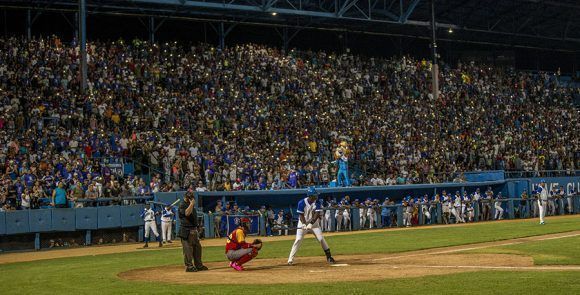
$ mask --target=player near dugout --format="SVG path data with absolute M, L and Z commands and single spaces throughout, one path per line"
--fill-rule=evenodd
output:
M 335 263 L 335 261 L 331 254 L 329 247 L 324 238 L 320 226 L 320 220 L 323 206 L 318 201 L 318 193 L 314 187 L 310 187 L 307 191 L 307 197 L 299 201 L 297 207 L 297 212 L 299 216 L 298 228 L 296 234 L 296 238 L 291 250 L 288 260 L 288 265 L 293 265 L 295 255 L 300 247 L 306 233 L 312 231 L 321 245 L 325 253 L 328 263 Z

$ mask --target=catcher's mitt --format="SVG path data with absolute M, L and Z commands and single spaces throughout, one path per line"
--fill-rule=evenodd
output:
M 252 243 L 253 247 L 254 245 L 256 249 L 260 250 L 262 247 L 262 241 L 259 239 L 255 239 Z

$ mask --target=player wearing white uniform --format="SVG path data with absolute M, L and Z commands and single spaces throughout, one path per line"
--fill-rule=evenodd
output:
M 460 214 L 464 221 L 467 219 L 467 205 L 470 200 L 469 196 L 467 195 L 467 191 L 464 190 L 461 202 L 461 212 Z
M 546 212 L 548 200 L 548 189 L 547 191 L 545 180 L 541 180 L 540 184 L 537 189 L 536 191 L 539 196 L 538 199 L 539 216 L 541 225 L 544 225 L 545 223 L 544 219 Z
M 461 215 L 462 199 L 458 191 L 457 191 L 454 197 L 453 201 L 453 205 L 451 209 L 451 212 L 455 218 L 455 222 L 458 223 L 465 223 L 465 222 Z
M 502 196 L 501 192 L 498 192 L 497 198 L 496 198 L 494 203 L 495 213 L 494 219 L 499 220 L 503 219 L 503 216 L 504 210 L 501 206 L 502 202 L 501 203 L 502 197 Z
M 474 195 L 470 195 L 467 199 L 466 201 L 465 199 L 467 210 L 466 217 L 470 223 L 474 221 L 474 206 L 476 206 L 476 204 L 473 200 L 472 202 L 473 196 Z
M 349 230 L 351 225 L 350 220 L 351 222 L 350 210 L 351 206 L 350 202 L 350 198 L 348 195 L 344 197 L 343 202 L 344 209 L 343 214 L 343 222 L 345 229 L 345 230 Z
M 314 234 L 321 245 L 326 255 L 327 262 L 334 263 L 335 261 L 332 256 L 329 248 L 322 234 L 322 231 L 320 227 L 320 219 L 322 211 L 322 207 L 318 201 L 318 194 L 314 186 L 307 189 L 307 198 L 303 199 L 298 202 L 297 211 L 299 215 L 298 230 L 297 228 L 296 238 L 291 250 L 288 261 L 289 266 L 293 264 L 296 253 L 300 247 L 304 237 L 304 235 L 310 231 Z
M 567 195 L 568 213 L 568 214 L 572 214 L 574 213 L 573 198 L 573 197 L 575 194 L 573 187 L 572 189 L 570 189 Z
M 430 224 L 431 216 L 431 214 L 429 208 L 429 198 L 427 194 L 426 193 L 421 201 L 421 207 L 424 218 L 423 224 Z
M 336 231 L 338 231 L 342 229 L 347 230 L 348 228 L 347 221 L 350 220 L 346 217 L 348 217 L 348 213 L 349 207 L 348 202 L 344 199 L 342 199 L 338 205 L 338 207 L 336 210 L 335 216 L 336 222 Z
M 159 247 L 162 247 L 162 242 L 160 238 L 158 233 L 157 228 L 155 217 L 156 214 L 154 210 L 151 209 L 149 204 L 146 204 L 144 209 L 141 215 L 144 221 L 145 233 L 145 245 L 142 247 L 146 248 L 148 247 L 148 243 L 150 238 L 150 232 L 152 231 L 156 238 L 159 242 Z
M 450 198 L 447 194 L 446 191 L 443 191 L 441 199 L 442 209 L 443 220 L 445 224 L 449 224 L 449 218 L 450 212 L 449 208 L 450 204 Z
M 172 227 L 173 221 L 175 214 L 172 209 L 173 208 L 169 205 L 164 208 L 163 207 L 162 218 L 161 216 L 162 226 L 162 237 L 163 243 L 172 243 Z
M 369 222 L 369 228 L 373 229 L 372 228 L 376 225 L 376 213 L 377 209 L 376 205 L 378 204 L 378 200 L 371 200 L 369 197 L 368 202 L 367 219 Z
M 331 199 L 327 199 L 325 205 L 328 209 L 324 211 L 323 229 L 326 231 L 331 231 L 331 214 L 332 212 L 330 208 L 334 207 L 333 206 L 333 202 Z
M 282 235 L 282 231 L 284 228 L 284 235 L 288 235 L 288 228 L 285 223 L 284 216 L 284 211 L 281 210 L 275 218 L 274 220 L 275 226 L 279 229 L 278 231 L 278 235 L 280 236 Z
M 355 199 L 354 204 L 353 202 L 353 207 L 355 207 L 359 209 L 359 220 L 360 228 L 362 229 L 365 227 L 367 219 L 367 207 L 365 203 L 360 203 L 358 199 Z
M 475 210 L 476 205 L 477 207 L 478 217 L 481 222 L 482 212 L 482 210 L 480 204 L 481 196 L 479 187 L 478 189 L 477 187 L 476 191 L 473 196 L 473 202 L 474 212 Z

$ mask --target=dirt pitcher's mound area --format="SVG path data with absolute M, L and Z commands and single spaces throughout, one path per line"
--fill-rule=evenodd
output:
M 235 281 L 239 284 L 268 284 L 314 282 L 345 281 L 375 280 L 405 277 L 405 278 L 473 271 L 490 268 L 522 268 L 527 269 L 533 267 L 533 262 L 531 257 L 512 255 L 488 254 L 439 254 L 437 255 L 405 255 L 401 256 L 385 255 L 370 255 L 336 256 L 337 264 L 333 265 L 326 263 L 324 257 L 313 257 L 297 258 L 294 265 L 288 266 L 283 259 L 257 259 L 248 263 L 244 272 L 239 272 L 232 269 L 224 262 L 207 264 L 210 270 L 196 273 L 186 273 L 183 266 L 171 266 L 137 269 L 121 273 L 119 277 L 126 280 L 153 281 L 168 283 L 191 284 L 223 284 L 227 281 Z

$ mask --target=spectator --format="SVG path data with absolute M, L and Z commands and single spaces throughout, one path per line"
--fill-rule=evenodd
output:
M 430 95 L 430 62 L 406 57 L 384 59 L 320 52 L 283 51 L 253 44 L 237 45 L 219 51 L 206 44 L 187 46 L 174 43 L 154 44 L 138 41 L 90 42 L 88 95 L 79 95 L 76 45 L 66 45 L 53 37 L 28 40 L 23 38 L 0 38 L 0 66 L 9 70 L 0 72 L 0 175 L 5 180 L 0 186 L 3 203 L 21 201 L 22 192 L 40 179 L 45 193 L 52 194 L 56 182 L 64 182 L 64 189 L 69 191 L 75 177 L 86 187 L 96 185 L 98 193 L 114 188 L 112 163 L 123 157 L 135 164 L 135 173 L 160 173 L 147 184 L 135 176 L 119 179 L 119 186 L 132 194 L 148 195 L 154 192 L 184 189 L 200 181 L 207 190 L 277 189 L 329 182 L 337 174 L 330 165 L 335 147 L 342 141 L 350 142 L 352 153 L 349 162 L 359 184 L 432 183 L 464 179 L 464 171 L 500 169 L 523 172 L 527 176 L 539 175 L 542 170 L 572 171 L 580 167 L 578 117 L 571 100 L 580 90 L 560 84 L 556 75 L 542 72 L 530 73 L 472 63 L 440 64 L 441 93 L 437 101 Z
M 58 182 L 57 187 L 53 190 L 52 197 L 52 206 L 56 208 L 67 208 L 68 206 L 67 202 L 68 202 L 66 189 L 65 191 L 63 182 Z

